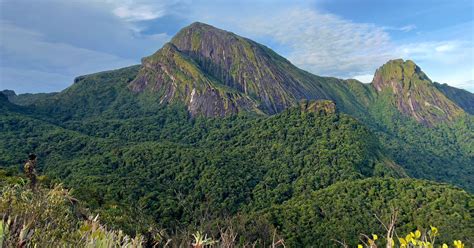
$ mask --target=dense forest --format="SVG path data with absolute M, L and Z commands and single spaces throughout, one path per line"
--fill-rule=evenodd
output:
M 382 179 L 387 178 L 407 178 L 407 171 L 385 154 L 383 139 L 379 139 L 358 121 L 342 113 L 334 113 L 323 104 L 311 109 L 306 101 L 299 106 L 272 116 L 238 115 L 225 118 L 190 118 L 183 106 L 175 105 L 155 110 L 156 115 L 139 118 L 131 117 L 101 119 L 94 117 L 81 121 L 73 118 L 58 126 L 54 121 L 15 105 L 5 105 L 1 121 L 3 145 L 0 156 L 2 163 L 11 165 L 8 170 L 18 172 L 25 154 L 33 150 L 40 156 L 40 171 L 54 181 L 61 182 L 74 190 L 73 195 L 112 228 L 121 229 L 132 235 L 145 232 L 151 227 L 163 229 L 176 239 L 183 232 L 204 231 L 210 235 L 219 236 L 219 226 L 234 226 L 242 242 L 269 243 L 274 229 L 292 246 L 311 244 L 311 240 L 326 240 L 321 246 L 336 245 L 329 237 L 336 234 L 353 246 L 358 242 L 358 233 L 382 231 L 380 224 L 373 217 L 374 213 L 386 219 L 392 208 L 401 208 L 400 227 L 404 232 L 434 224 L 447 232 L 441 237 L 444 242 L 454 239 L 470 240 L 472 218 L 469 212 L 473 202 L 472 195 L 449 186 L 408 179 Z

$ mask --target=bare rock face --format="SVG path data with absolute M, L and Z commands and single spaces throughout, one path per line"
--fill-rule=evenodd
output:
M 176 49 L 173 44 L 166 44 L 164 47 L 151 56 L 142 59 L 142 67 L 139 72 L 137 77 L 129 84 L 129 89 L 134 92 L 139 92 L 150 91 L 160 95 L 160 103 L 184 102 L 192 116 L 202 115 L 207 117 L 220 116 L 224 116 L 237 113 L 240 111 L 256 111 L 256 105 L 249 97 L 221 84 L 214 79 L 208 76 L 188 57 Z
M 333 101 L 327 100 L 312 100 L 308 101 L 304 100 L 306 101 L 301 101 L 299 105 L 301 112 L 307 112 L 325 114 L 332 114 L 336 113 L 336 105 Z
M 314 99 L 318 98 L 329 99 L 328 95 L 317 88 L 318 84 L 306 73 L 297 68 L 284 58 L 280 56 L 267 47 L 232 33 L 201 23 L 194 23 L 180 31 L 171 41 L 177 49 L 194 60 L 204 72 L 226 85 L 255 99 L 259 104 L 259 108 L 264 112 L 271 114 L 277 113 L 291 106 L 295 106 L 300 99 Z
M 376 71 L 372 84 L 375 89 L 381 96 L 390 98 L 400 112 L 408 116 L 412 117 L 419 122 L 431 126 L 438 122 L 443 121 L 452 120 L 457 116 L 463 113 L 463 110 L 450 100 L 436 88 L 430 80 L 413 61 L 409 60 L 405 61 L 399 59 L 389 61 Z

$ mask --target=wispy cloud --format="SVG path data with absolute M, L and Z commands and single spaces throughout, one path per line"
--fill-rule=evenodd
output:
M 152 20 L 160 17 L 164 15 L 164 13 L 165 13 L 163 9 L 155 9 L 150 6 L 146 5 L 142 5 L 138 6 L 121 6 L 114 9 L 113 12 L 115 15 L 128 21 L 137 21 Z
M 409 25 L 408 25 L 400 27 L 396 27 L 386 26 L 382 28 L 385 30 L 392 31 L 396 31 L 409 32 L 416 29 L 417 28 L 416 25 L 411 24 Z
M 371 24 L 357 23 L 346 20 L 334 15 L 301 8 L 295 8 L 290 10 L 283 11 L 271 18 L 263 17 L 256 17 L 242 23 L 241 27 L 252 34 L 272 37 L 278 42 L 292 48 L 287 57 L 295 64 L 316 74 L 325 75 L 342 76 L 346 77 L 363 74 L 373 69 L 375 65 L 379 65 L 392 58 L 390 36 L 384 29 Z
M 467 80 L 469 81 L 461 82 L 454 82 L 449 85 L 453 85 L 457 87 L 462 88 L 474 93 L 474 80 Z
M 110 7 L 113 14 L 119 18 L 125 21 L 134 23 L 154 20 L 160 18 L 173 12 L 177 5 L 181 4 L 182 0 L 152 0 L 154 1 L 146 0 L 102 0 L 101 2 L 105 3 L 107 7 Z
M 447 83 L 453 86 L 467 89 L 474 93 L 474 85 L 471 84 L 474 79 L 474 61 L 473 57 L 474 53 L 474 45 L 472 41 L 464 40 L 445 40 L 443 41 L 437 41 L 417 42 L 401 44 L 397 48 L 396 53 L 405 58 L 413 59 L 427 74 L 433 81 L 437 81 L 443 83 Z

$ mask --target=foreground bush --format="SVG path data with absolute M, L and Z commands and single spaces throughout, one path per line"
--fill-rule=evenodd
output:
M 2 219 L 0 222 L 0 247 L 61 247 L 65 246 L 88 247 L 142 247 L 143 239 L 140 235 L 134 238 L 124 235 L 122 231 L 115 231 L 109 230 L 99 223 L 97 217 L 92 219 L 85 216 L 77 200 L 71 196 L 70 191 L 64 188 L 60 185 L 57 185 L 51 189 L 47 189 L 39 187 L 33 191 L 29 189 L 24 183 L 4 186 L 1 193 L 0 202 L 0 211 Z

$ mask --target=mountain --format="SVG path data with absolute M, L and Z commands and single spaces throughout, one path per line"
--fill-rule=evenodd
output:
M 129 88 L 135 92 L 155 92 L 160 95 L 160 102 L 170 102 L 178 100 L 185 103 L 192 115 L 219 116 L 245 111 L 262 112 L 268 114 L 275 114 L 289 107 L 297 105 L 300 100 L 307 99 L 325 99 L 335 101 L 340 109 L 358 109 L 351 112 L 363 112 L 363 108 L 348 86 L 343 80 L 315 76 L 296 67 L 267 47 L 232 33 L 201 23 L 193 23 L 176 34 L 171 41 L 153 55 L 142 60 L 142 67 L 136 79 L 130 83 Z
M 35 117 L 69 129 L 93 134 L 93 125 L 109 126 L 118 119 L 135 119 L 134 129 L 142 129 L 137 121 L 152 116 L 158 119 L 157 128 L 166 128 L 168 109 L 184 107 L 191 117 L 227 117 L 235 115 L 271 115 L 299 105 L 304 100 L 327 100 L 333 102 L 336 110 L 356 118 L 378 135 L 385 152 L 411 176 L 439 181 L 446 181 L 472 190 L 474 169 L 471 165 L 474 161 L 472 133 L 473 117 L 437 88 L 413 61 L 391 60 L 376 71 L 372 84 L 364 84 L 356 80 L 344 80 L 328 77 L 320 77 L 299 69 L 267 47 L 232 33 L 201 23 L 194 23 L 178 32 L 173 39 L 152 55 L 143 59 L 142 64 L 125 68 L 77 77 L 73 85 L 62 92 L 49 95 L 22 95 L 14 97 L 12 101 L 26 105 L 36 113 Z M 469 106 L 469 101 L 461 100 L 463 106 Z M 184 119 L 172 119 L 182 124 Z
M 13 90 L 4 90 L 0 93 L 2 93 L 7 96 L 9 101 L 14 104 L 22 106 L 26 106 L 31 105 L 44 98 L 47 98 L 53 96 L 58 93 L 52 92 L 54 93 L 34 93 L 36 94 L 26 93 L 17 95 Z
M 62 92 L 51 96 L 37 96 L 38 100 L 30 100 L 31 105 L 38 105 L 42 108 L 57 111 L 64 109 L 74 115 L 71 110 L 87 102 L 101 101 L 100 109 L 93 109 L 93 113 L 99 114 L 104 111 L 116 111 L 116 101 L 128 102 L 140 99 L 136 106 L 137 110 L 163 104 L 184 104 L 192 116 L 226 116 L 243 112 L 253 112 L 259 114 L 274 114 L 296 105 L 302 100 L 332 100 L 339 110 L 372 124 L 378 123 L 379 119 L 370 113 L 377 98 L 384 98 L 385 104 L 397 109 L 401 113 L 427 126 L 432 126 L 439 122 L 452 121 L 464 114 L 464 110 L 442 93 L 413 61 L 393 60 L 378 69 L 371 84 L 363 84 L 356 80 L 344 80 L 328 77 L 320 77 L 299 69 L 267 47 L 245 38 L 209 25 L 197 22 L 181 30 L 166 44 L 153 55 L 143 58 L 141 66 L 135 66 L 105 73 L 78 77 L 73 86 Z M 24 103 L 35 97 L 31 95 L 15 101 Z M 51 99 L 56 102 L 55 107 L 51 107 L 51 100 L 41 101 L 41 99 Z M 97 80 L 108 81 L 99 85 Z M 80 90 L 88 91 L 79 94 Z M 468 102 L 462 106 L 470 106 Z M 66 104 L 64 108 L 59 106 Z
M 338 112 L 347 114 L 357 119 L 376 133 L 386 154 L 406 171 L 410 176 L 448 182 L 473 190 L 472 185 L 474 170 L 470 165 L 474 162 L 473 145 L 473 117 L 456 104 L 469 107 L 469 100 L 450 100 L 456 97 L 439 90 L 413 61 L 391 60 L 377 70 L 372 83 L 364 84 L 358 81 L 316 76 L 299 69 L 267 47 L 232 33 L 201 23 L 195 23 L 184 28 L 168 43 L 151 56 L 144 58 L 141 65 L 76 77 L 72 86 L 59 93 L 47 95 L 21 95 L 11 98 L 13 102 L 28 106 L 38 118 L 65 128 L 96 135 L 95 126 L 115 125 L 118 119 L 134 119 L 133 124 L 126 127 L 143 130 L 138 121 L 151 117 L 156 119 L 157 129 L 169 128 L 168 124 L 176 121 L 185 126 L 186 118 L 169 119 L 166 115 L 175 111 L 167 111 L 178 107 L 180 116 L 183 106 L 192 118 L 209 117 L 227 117 L 235 115 L 271 115 L 292 107 L 300 106 L 300 102 L 306 100 L 327 100 L 332 102 Z M 100 129 L 100 136 L 116 134 Z M 141 133 L 135 133 L 141 140 L 145 139 Z M 465 99 L 469 99 L 469 94 L 460 94 Z
M 2 90 L 4 91 L 0 91 L 0 93 L 7 97 L 10 102 L 12 98 L 13 99 L 16 95 L 16 93 L 12 90 Z
M 452 101 L 454 102 L 465 111 L 470 114 L 474 116 L 474 94 L 466 90 L 460 89 L 453 87 L 450 86 L 446 84 L 442 84 L 435 82 L 434 85 L 441 92 Z
M 341 80 L 333 78 L 315 76 L 296 67 L 267 47 L 232 33 L 201 23 L 193 23 L 176 34 L 171 41 L 153 55 L 142 60 L 142 67 L 136 79 L 130 83 L 129 88 L 135 92 L 154 92 L 160 95 L 160 102 L 170 102 L 177 101 L 184 102 L 193 116 L 200 114 L 207 116 L 223 116 L 244 111 L 251 111 L 275 114 L 289 107 L 297 105 L 302 99 L 324 99 L 334 101 L 339 109 L 354 116 L 362 117 L 367 115 L 367 110 L 375 97 L 382 95 L 392 98 L 388 101 L 403 114 L 412 117 L 418 122 L 430 126 L 440 122 L 452 121 L 465 112 L 442 93 L 429 79 L 413 61 L 394 60 L 390 61 L 376 71 L 372 84 L 365 85 L 354 80 Z
M 11 97 L 13 96 L 12 93 L 14 94 L 14 91 L 6 90 L 2 91 L 0 91 L 0 109 L 2 112 L 17 111 L 20 109 L 22 108 L 10 102 Z
M 372 84 L 379 94 L 389 95 L 391 101 L 401 113 L 412 117 L 417 121 L 431 126 L 443 121 L 453 120 L 464 112 L 460 107 L 446 97 L 443 93 L 439 91 L 431 81 L 412 60 L 403 61 L 399 59 L 389 61 L 376 71 Z

